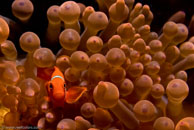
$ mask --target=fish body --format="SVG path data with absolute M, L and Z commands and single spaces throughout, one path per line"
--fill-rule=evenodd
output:
M 55 65 L 54 69 L 53 73 L 52 73 L 50 81 L 47 82 L 45 86 L 46 86 L 46 88 L 48 95 L 47 99 L 52 102 L 53 106 L 56 107 L 64 107 L 64 104 L 65 102 L 71 104 L 76 102 L 83 94 L 87 89 L 86 87 L 82 87 L 78 86 L 71 87 L 67 90 L 65 79 L 63 74 Z

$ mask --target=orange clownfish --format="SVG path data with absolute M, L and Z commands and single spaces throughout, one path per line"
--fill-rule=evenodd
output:
M 46 84 L 46 88 L 48 95 L 47 99 L 52 102 L 53 106 L 56 107 L 64 107 L 64 104 L 65 102 L 71 104 L 77 101 L 83 94 L 88 89 L 85 87 L 70 87 L 67 91 L 66 84 L 66 83 L 62 72 L 55 66 L 54 68 L 54 72 L 52 74 L 50 81 L 49 80 Z

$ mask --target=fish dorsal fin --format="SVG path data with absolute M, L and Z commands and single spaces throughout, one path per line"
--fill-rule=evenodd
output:
M 66 94 L 65 98 L 66 102 L 70 104 L 74 103 L 79 100 L 79 99 L 83 94 L 83 93 L 87 91 L 87 88 L 85 87 L 72 87 L 67 90 L 69 91 L 66 91 Z
M 51 79 L 52 73 L 53 73 L 55 69 L 53 68 L 37 68 L 37 77 L 42 79 L 45 80 L 49 81 Z

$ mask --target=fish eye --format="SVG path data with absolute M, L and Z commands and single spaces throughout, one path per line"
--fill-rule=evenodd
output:
M 64 89 L 66 86 L 66 84 L 64 84 Z
M 49 87 L 51 88 L 49 89 L 53 89 L 53 85 L 51 83 Z

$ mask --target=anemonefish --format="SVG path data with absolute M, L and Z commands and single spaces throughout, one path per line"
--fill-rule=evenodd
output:
M 46 100 L 47 100 L 51 101 L 53 106 L 56 107 L 64 107 L 64 104 L 65 102 L 69 104 L 75 103 L 83 94 L 83 93 L 87 91 L 87 89 L 86 87 L 82 87 L 78 86 L 70 87 L 67 91 L 67 88 L 63 73 L 55 66 L 54 69 L 53 73 L 52 73 L 50 81 L 46 82 L 46 88 L 48 95 L 46 98 L 45 96 Z

